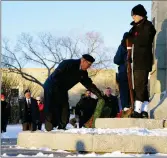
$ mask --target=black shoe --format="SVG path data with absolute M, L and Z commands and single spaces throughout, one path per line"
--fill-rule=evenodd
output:
M 141 118 L 141 113 L 139 113 L 135 111 L 134 111 L 131 116 L 133 118 Z
M 58 129 L 66 130 L 66 124 L 60 123 L 59 122 Z
M 141 113 L 141 118 L 148 118 L 148 113 L 144 111 L 142 112 Z
M 46 119 L 45 122 L 45 128 L 48 132 L 49 131 L 53 130 L 53 125 L 50 121 Z

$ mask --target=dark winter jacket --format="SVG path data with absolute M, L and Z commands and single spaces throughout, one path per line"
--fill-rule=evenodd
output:
M 156 33 L 156 31 L 152 23 L 145 18 L 144 19 L 137 23 L 132 22 L 131 25 L 133 26 L 129 32 L 130 34 L 130 38 L 132 42 L 134 45 L 134 49 L 133 62 L 134 70 L 144 70 L 151 71 L 152 69 L 153 60 L 152 47 L 153 40 Z
M 103 97 L 105 101 L 105 105 L 104 105 L 101 117 L 105 117 L 105 113 L 107 112 L 107 114 L 110 109 L 110 112 L 109 117 L 113 118 L 116 117 L 116 116 L 119 111 L 119 109 L 118 100 L 116 96 L 110 95 L 109 97 L 105 95 L 103 96 L 105 97 Z M 108 111 L 104 110 L 107 109 L 108 109 Z
M 10 117 L 11 112 L 11 108 L 9 104 L 5 101 L 1 101 L 1 119 L 5 121 L 7 121 Z
M 101 93 L 97 88 L 92 82 L 92 81 L 88 76 L 88 72 L 80 69 L 80 64 L 81 60 L 79 59 L 70 59 L 62 61 L 52 74 L 51 74 L 45 82 L 44 85 L 44 89 L 46 89 L 52 87 L 56 87 L 58 91 L 62 92 L 66 92 L 79 82 L 88 89 L 98 96 L 102 95 L 101 94 Z
M 127 81 L 127 66 L 126 62 L 127 56 L 127 49 L 122 45 L 121 44 L 118 48 L 118 49 L 115 56 L 114 57 L 114 63 L 118 65 L 119 65 L 118 70 L 118 75 L 117 77 L 118 81 L 124 80 Z
M 75 115 L 78 115 L 80 120 L 80 127 L 81 127 L 90 119 L 94 112 L 97 104 L 97 99 L 94 99 L 90 97 L 82 97 L 78 103 L 77 103 L 75 111 Z
M 19 101 L 20 118 L 22 122 L 23 123 L 30 122 L 35 123 L 39 122 L 40 117 L 38 105 L 36 99 L 35 99 L 31 97 L 30 111 L 29 111 L 27 103 L 26 98 L 23 99 Z

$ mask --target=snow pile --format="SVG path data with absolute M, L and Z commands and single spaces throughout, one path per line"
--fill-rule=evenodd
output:
M 90 128 L 79 128 L 81 129 L 71 128 L 70 130 L 70 128 L 67 130 L 56 130 L 58 129 L 52 130 L 52 132 L 56 132 L 60 133 L 63 132 L 67 133 L 84 134 L 108 134 L 125 135 L 132 135 L 149 136 L 167 136 L 167 128 L 161 129 L 155 129 L 149 130 L 145 128 L 125 128 L 119 129 L 121 128 L 115 129 L 102 129 L 98 128 L 100 129 Z
M 35 155 L 29 156 L 31 155 L 26 155 L 20 154 L 14 157 L 54 157 L 54 155 L 52 154 L 44 154 L 41 152 L 40 152 Z M 2 156 L 3 157 L 10 157 L 12 156 L 8 156 L 5 152 Z
M 114 151 L 116 152 L 101 154 L 92 153 L 88 154 L 82 154 L 68 155 L 65 157 L 158 157 L 156 156 L 160 157 L 162 156 L 166 157 L 167 155 L 167 154 L 159 154 L 161 153 L 155 154 L 128 154 L 122 153 L 119 151 Z
M 155 129 L 149 130 L 145 128 L 133 128 L 111 129 L 104 129 L 86 128 L 75 128 L 71 125 L 69 124 L 67 125 L 68 129 L 69 130 L 59 130 L 55 128 L 52 132 L 59 132 L 57 133 L 63 132 L 68 133 L 85 134 L 108 134 L 125 135 L 132 135 L 149 136 L 167 136 L 167 128 L 161 129 Z M 19 123 L 18 125 L 8 125 L 7 128 L 7 132 L 1 134 L 1 138 L 17 138 L 20 131 L 21 133 L 22 131 L 22 127 Z M 44 132 L 48 132 L 45 130 L 44 131 L 44 126 L 43 124 L 42 128 Z

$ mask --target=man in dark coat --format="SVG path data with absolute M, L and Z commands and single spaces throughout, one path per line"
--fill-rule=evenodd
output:
M 148 101 L 149 101 L 147 85 L 148 85 L 148 77 L 149 73 L 152 69 L 153 60 L 152 47 L 153 40 L 156 33 L 156 31 L 153 25 L 150 21 L 147 20 L 147 12 L 144 7 L 140 4 L 139 4 L 132 9 L 131 14 L 134 21 L 131 23 L 132 27 L 130 31 L 129 32 L 131 37 L 130 38 L 131 42 L 134 44 L 133 59 L 134 80 L 135 98 L 135 106 L 134 113 L 132 117 L 140 118 L 140 117 L 144 118 L 148 117 L 147 109 Z
M 119 85 L 120 97 L 122 109 L 125 111 L 128 110 L 130 103 L 130 98 L 129 89 L 127 73 L 127 55 L 126 40 L 128 37 L 129 33 L 127 31 L 123 36 L 123 38 L 121 42 L 120 46 L 119 46 L 115 56 L 114 57 L 114 63 L 118 65 L 119 65 L 118 70 L 117 80 L 119 84 L 117 85 Z
M 105 90 L 105 94 L 103 98 L 104 98 L 105 102 L 105 104 L 103 108 L 102 113 L 100 117 L 103 118 L 115 118 L 119 112 L 119 108 L 118 101 L 117 97 L 112 95 L 112 93 L 111 95 L 112 91 L 110 87 L 107 87 Z
M 66 126 L 69 121 L 69 115 L 70 115 L 69 111 L 68 94 L 68 90 L 70 89 L 79 82 L 84 86 L 95 94 L 99 97 L 102 97 L 100 90 L 93 84 L 91 79 L 88 77 L 88 73 L 87 70 L 92 64 L 95 60 L 93 57 L 87 54 L 84 54 L 81 59 L 70 59 L 62 61 L 55 70 L 47 79 L 44 84 L 44 109 L 46 118 L 45 123 L 45 127 L 47 131 L 51 131 L 53 128 L 58 126 L 58 129 L 65 129 Z
M 91 92 L 88 90 L 86 90 L 86 92 L 84 96 L 82 96 L 80 100 L 77 104 L 75 110 L 75 114 L 79 119 L 79 126 L 80 128 L 90 119 L 94 112 L 97 104 L 97 99 L 92 98 L 91 96 Z
M 3 94 L 1 94 L 1 133 L 4 132 L 6 132 L 6 130 L 9 118 L 10 118 L 10 111 L 11 109 L 9 103 L 5 101 L 5 95 Z
M 39 112 L 38 105 L 36 99 L 35 100 L 32 96 L 31 98 L 31 93 L 29 89 L 28 89 L 24 92 L 25 98 L 23 98 L 23 99 L 19 101 L 20 113 L 20 118 L 22 123 L 23 129 L 23 131 L 29 130 L 34 131 L 38 130 L 37 129 L 37 125 L 39 121 Z

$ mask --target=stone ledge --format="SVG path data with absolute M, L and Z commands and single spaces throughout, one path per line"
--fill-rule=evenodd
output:
M 163 120 L 147 119 L 142 119 L 136 118 L 138 119 L 132 118 L 97 118 L 95 123 L 95 127 L 98 128 L 104 128 L 102 129 L 111 128 L 111 129 L 118 128 L 133 128 L 131 127 L 136 128 L 134 127 L 143 128 L 152 129 L 163 128 Z
M 21 147 L 30 148 L 34 147 L 36 148 L 40 148 L 45 147 L 56 150 L 60 149 L 61 150 L 74 151 L 78 151 L 99 152 L 99 153 L 119 151 L 127 153 L 167 153 L 167 136 L 153 136 L 131 135 L 120 135 L 112 133 L 113 134 L 97 134 L 93 133 L 87 134 L 69 133 L 63 132 L 59 133 L 55 132 L 40 132 L 36 131 L 38 132 L 21 132 L 18 136 L 18 138 L 17 145 Z
M 58 149 L 62 150 L 75 151 L 92 151 L 93 146 L 92 142 L 93 138 L 93 135 L 89 134 L 78 134 L 55 132 L 43 132 L 37 131 L 35 132 L 23 132 L 19 133 L 17 141 L 17 145 L 21 147 L 30 148 L 34 147 L 37 148 L 41 148 L 46 147 L 48 148 L 57 150 Z
M 159 93 L 155 94 L 150 102 L 148 106 L 148 113 L 150 117 L 150 118 L 157 119 L 167 119 L 167 109 L 166 111 L 167 107 L 167 93 L 165 92 L 161 93 L 161 94 Z
M 124 153 L 156 153 L 158 152 L 163 153 L 167 153 L 167 136 L 147 136 L 129 135 L 94 135 L 93 144 L 93 151 L 98 152 L 109 152 L 120 151 Z

